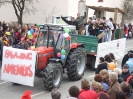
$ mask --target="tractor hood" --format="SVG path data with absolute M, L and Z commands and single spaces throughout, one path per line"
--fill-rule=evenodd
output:
M 42 53 L 47 53 L 54 52 L 54 48 L 52 47 L 47 47 L 49 48 L 45 47 L 38 47 L 33 50 L 39 53 L 44 52 Z

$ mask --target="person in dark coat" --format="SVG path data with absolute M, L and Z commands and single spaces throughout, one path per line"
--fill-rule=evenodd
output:
M 131 50 L 129 51 L 128 52 L 124 57 L 123 56 L 121 67 L 128 61 L 130 53 L 133 53 L 133 51 Z
M 3 30 L 4 33 L 8 28 L 7 24 L 4 20 L 3 22 L 3 26 L 2 24 Z
M 109 54 L 106 54 L 104 57 L 105 61 L 108 63 L 109 63 L 113 62 Z
M 3 36 L 4 32 L 3 34 L 3 28 L 4 27 L 0 26 L 0 37 Z
M 4 38 L 0 37 L 0 61 L 2 62 L 3 49 L 4 45 L 3 39 Z
M 128 97 L 128 99 L 133 99 L 133 93 L 131 93 L 129 85 L 127 82 L 122 82 L 120 85 L 120 87 L 121 91 L 125 93 L 126 97 Z
M 108 70 L 108 67 L 106 66 L 108 66 L 103 57 L 100 57 L 99 59 L 99 63 L 100 63 L 97 67 L 95 74 L 99 74 L 100 71 L 104 69 Z
M 88 32 L 89 32 L 91 36 L 96 36 L 97 35 L 96 24 L 95 25 L 95 20 L 93 20 L 91 24 L 90 24 L 88 28 Z
M 120 91 L 117 91 L 116 94 L 116 99 L 127 99 L 127 98 L 124 92 Z
M 127 79 L 131 74 L 129 71 L 129 67 L 128 64 L 124 64 L 126 65 L 123 65 L 123 70 L 121 71 L 123 71 L 121 76 L 124 80 L 125 82 Z
M 67 24 L 76 26 L 76 30 L 78 30 L 78 22 L 76 22 L 74 17 L 71 18 L 71 21 L 66 20 L 63 16 L 61 16 L 62 20 L 66 22 Z

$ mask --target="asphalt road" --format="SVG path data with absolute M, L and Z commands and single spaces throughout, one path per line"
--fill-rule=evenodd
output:
M 35 78 L 34 87 L 31 87 L 19 85 L 13 85 L 12 83 L 4 81 L 1 80 L 1 78 L 0 79 L 0 99 L 21 99 L 22 94 L 27 90 L 31 90 L 32 92 L 32 99 L 51 99 L 51 95 L 50 92 L 46 91 L 43 86 L 43 80 L 40 78 Z M 69 97 L 68 90 L 72 85 L 76 85 L 80 88 L 81 87 L 80 84 L 81 81 L 68 81 L 70 80 L 66 77 L 68 76 L 64 74 L 63 76 L 63 80 L 61 85 L 59 89 L 62 95 L 61 97 L 63 97 L 60 99 L 65 99 L 68 95 Z M 93 80 L 94 72 L 95 71 L 93 71 L 88 68 L 87 67 L 85 71 L 84 78 L 90 79 L 88 80 L 92 81 Z M 126 45 L 125 54 L 128 50 L 133 49 L 133 40 L 127 40 Z M 121 62 L 121 59 L 118 60 L 118 66 L 116 67 L 122 67 L 120 66 Z M 0 72 L 0 78 L 1 76 L 1 74 Z M 1 67 L 0 70 L 1 72 Z

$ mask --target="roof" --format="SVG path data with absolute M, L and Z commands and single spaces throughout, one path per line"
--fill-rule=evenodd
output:
M 118 8 L 105 7 L 99 6 L 100 7 L 94 6 L 87 6 L 87 7 L 92 9 L 95 10 L 102 11 L 115 12 L 115 9 L 117 9 L 119 13 L 125 14 L 126 13 L 122 10 Z

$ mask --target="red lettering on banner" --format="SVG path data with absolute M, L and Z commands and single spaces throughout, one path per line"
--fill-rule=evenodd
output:
M 9 50 L 6 50 L 5 53 L 4 57 L 7 58 L 15 59 L 13 58 L 21 59 L 32 60 L 32 56 L 31 58 L 32 54 L 33 53 L 22 53 L 22 51 L 19 55 L 17 52 L 13 52 Z
M 5 73 L 15 75 L 20 75 L 26 77 L 27 76 L 32 77 L 33 76 L 33 72 L 31 71 L 31 67 L 32 65 L 27 66 L 25 65 L 19 65 L 9 64 L 5 64 L 4 67 L 3 73 Z

